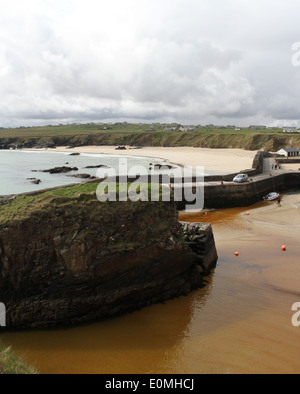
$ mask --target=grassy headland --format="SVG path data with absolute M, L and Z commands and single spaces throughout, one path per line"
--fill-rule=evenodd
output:
M 0 204 L 0 225 L 4 225 L 7 221 L 13 220 L 15 222 L 22 221 L 27 218 L 36 216 L 38 220 L 42 220 L 55 207 L 57 215 L 62 214 L 67 214 L 77 216 L 82 206 L 96 203 L 93 209 L 101 210 L 102 205 L 98 201 L 96 193 L 99 183 L 99 179 L 97 182 L 88 182 L 69 186 L 50 189 L 45 191 L 41 190 L 36 192 L 19 195 L 14 198 L 2 198 L 2 204 Z M 131 182 L 127 184 L 127 190 L 124 190 L 124 185 L 120 186 L 120 184 L 106 183 L 107 187 L 104 193 L 115 191 L 117 196 L 121 193 L 126 193 L 126 197 L 132 186 Z M 145 198 L 149 201 L 152 192 L 152 197 L 156 190 L 151 189 L 151 184 L 144 184 L 142 193 L 146 193 Z M 168 188 L 164 189 L 160 184 L 157 188 L 157 198 L 161 201 L 164 193 L 171 193 Z M 113 204 L 105 204 L 106 211 L 114 211 L 115 208 Z M 133 191 L 139 194 L 142 190 L 135 190 L 133 186 Z M 126 205 L 126 209 L 130 210 L 131 203 Z
M 51 143 L 57 146 L 110 145 L 153 146 L 180 147 L 185 146 L 189 147 L 210 148 L 233 148 L 251 150 L 258 150 L 263 148 L 267 150 L 275 151 L 283 147 L 291 147 L 300 148 L 300 136 L 298 133 L 292 134 L 285 134 L 279 129 L 263 129 L 253 130 L 249 128 L 243 128 L 239 130 L 226 127 L 197 127 L 192 131 L 179 131 L 179 127 L 174 131 L 164 131 L 168 128 L 173 126 L 157 124 L 153 125 L 131 124 L 123 124 L 119 123 L 114 124 L 61 125 L 57 126 L 34 127 L 11 129 L 0 129 L 0 144 L 13 144 L 17 145 L 27 144 L 28 146 L 33 146 L 44 143 Z

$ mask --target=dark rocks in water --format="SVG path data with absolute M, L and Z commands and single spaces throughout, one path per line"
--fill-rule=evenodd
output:
M 34 178 L 26 178 L 31 181 L 32 184 L 36 184 L 37 185 L 41 183 L 42 181 L 40 179 Z
M 68 156 L 80 156 L 80 153 L 72 153 Z
M 87 169 L 92 169 L 107 168 L 111 168 L 110 166 L 104 165 L 97 165 L 95 166 L 88 166 L 84 168 Z
M 62 166 L 64 167 L 57 167 L 47 170 L 42 170 L 41 172 L 53 174 L 67 173 L 68 172 L 74 171 L 78 171 L 78 168 L 76 167 L 68 167 Z

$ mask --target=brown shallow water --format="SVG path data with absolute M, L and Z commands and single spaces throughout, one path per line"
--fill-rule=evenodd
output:
M 212 373 L 300 373 L 300 328 L 294 328 L 291 322 L 293 313 L 291 309 L 293 304 L 300 301 L 300 270 L 299 265 L 300 245 L 299 241 L 300 231 L 295 224 L 291 231 L 288 225 L 273 226 L 258 221 L 261 210 L 265 207 L 265 202 L 250 209 L 250 216 L 246 215 L 247 209 L 234 209 L 190 217 L 182 216 L 180 220 L 209 221 L 213 226 L 219 257 L 218 267 L 207 280 L 206 287 L 185 297 L 170 301 L 163 305 L 155 305 L 134 313 L 111 320 L 65 330 L 10 333 L 1 336 L 9 344 L 41 373 L 99 373 L 103 374 L 124 373 Z M 283 243 L 289 245 L 286 254 L 281 249 Z M 235 258 L 236 250 L 241 254 Z

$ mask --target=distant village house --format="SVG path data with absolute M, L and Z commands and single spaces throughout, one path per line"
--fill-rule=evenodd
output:
M 193 126 L 181 126 L 179 130 L 180 131 L 182 132 L 195 131 L 195 127 Z
M 299 129 L 298 131 L 296 127 L 284 127 L 283 130 L 284 133 L 296 133 L 296 132 L 300 133 L 300 131 Z

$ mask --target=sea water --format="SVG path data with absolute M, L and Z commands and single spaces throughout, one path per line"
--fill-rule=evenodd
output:
M 149 170 L 150 163 L 155 164 L 161 164 L 164 162 L 159 159 L 153 159 L 142 157 L 119 156 L 115 155 L 87 154 L 83 154 L 72 156 L 71 153 L 60 152 L 38 151 L 0 150 L 0 195 L 9 195 L 35 191 L 48 188 L 83 182 L 82 179 L 72 177 L 69 175 L 84 174 L 88 174 L 92 176 L 97 176 L 99 169 L 87 169 L 86 166 L 97 166 L 101 165 L 113 168 L 118 175 L 123 164 L 126 159 L 126 165 L 129 170 L 135 166 L 141 166 Z M 78 168 L 78 171 L 73 171 L 62 174 L 53 174 L 41 172 L 49 169 L 64 166 Z M 41 180 L 41 184 L 37 185 L 32 183 L 32 177 Z

